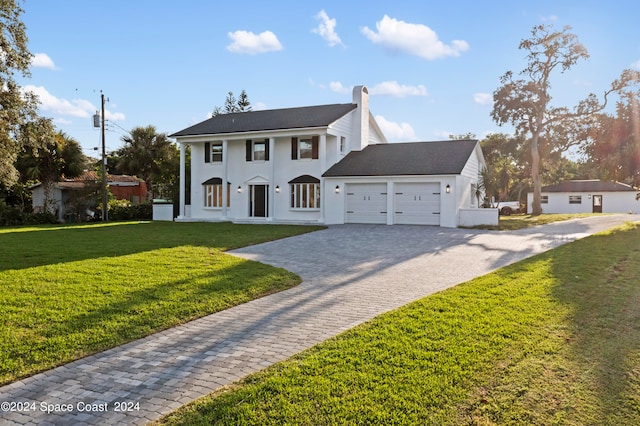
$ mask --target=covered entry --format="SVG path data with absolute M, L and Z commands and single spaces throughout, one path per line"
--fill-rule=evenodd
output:
M 394 191 L 394 223 L 401 224 L 440 225 L 440 183 L 436 182 L 430 183 L 396 183 Z
M 346 223 L 362 223 L 383 224 L 387 223 L 387 183 L 355 183 L 346 185 Z

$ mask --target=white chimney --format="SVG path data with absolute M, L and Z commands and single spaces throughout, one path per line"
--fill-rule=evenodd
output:
M 366 86 L 360 85 L 353 88 L 353 103 L 358 105 L 355 113 L 353 123 L 353 149 L 357 150 L 361 150 L 369 144 L 369 95 Z

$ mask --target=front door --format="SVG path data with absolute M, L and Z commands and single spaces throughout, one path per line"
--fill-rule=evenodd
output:
M 268 217 L 268 185 L 250 185 L 250 194 L 249 201 L 250 217 Z
M 593 195 L 592 197 L 593 207 L 592 212 L 595 213 L 602 213 L 602 206 L 603 196 L 601 195 Z

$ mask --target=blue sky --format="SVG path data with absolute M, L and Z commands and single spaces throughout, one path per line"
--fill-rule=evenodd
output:
M 40 95 L 40 114 L 52 118 L 56 127 L 78 140 L 89 155 L 100 142 L 99 130 L 92 128 L 92 116 L 99 107 L 101 90 L 107 98 L 107 151 L 121 147 L 120 137 L 136 126 L 155 125 L 159 132 L 173 133 L 207 118 L 216 105 L 223 106 L 227 91 L 246 91 L 255 110 L 351 102 L 351 87 L 362 84 L 369 88 L 371 110 L 390 141 L 421 141 L 446 139 L 448 134 L 474 133 L 480 138 L 491 132 L 510 132 L 510 128 L 500 128 L 491 120 L 492 92 L 499 87 L 499 77 L 508 70 L 519 72 L 524 66 L 525 52 L 518 50 L 519 41 L 529 37 L 532 27 L 539 24 L 570 25 L 592 57 L 553 79 L 554 105 L 571 106 L 592 92 L 600 95 L 624 68 L 640 69 L 640 5 L 634 1 L 553 0 L 525 1 L 327 1 L 200 1 L 163 2 L 144 0 L 111 0 L 107 2 L 26 0 L 23 6 L 30 51 L 35 54 L 30 79 L 19 79 L 24 87 Z

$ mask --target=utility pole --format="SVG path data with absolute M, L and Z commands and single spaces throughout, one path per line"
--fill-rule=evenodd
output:
M 105 98 L 101 91 L 101 115 L 96 110 L 96 114 L 93 117 L 93 128 L 101 127 L 102 162 L 101 170 L 102 174 L 102 180 L 101 184 L 102 190 L 103 207 L 102 212 L 102 221 L 108 221 L 108 199 L 107 182 L 106 159 L 105 134 Z
M 101 129 L 102 151 L 102 188 L 103 198 L 102 221 L 108 221 L 108 199 L 107 182 L 106 159 L 105 136 L 105 100 L 104 95 L 105 94 L 101 93 Z

